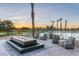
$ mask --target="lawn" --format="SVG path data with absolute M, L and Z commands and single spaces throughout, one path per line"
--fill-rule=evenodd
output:
M 30 29 L 26 30 L 22 30 L 20 31 L 14 30 L 11 32 L 0 32 L 0 37 L 2 37 L 14 35 L 21 35 L 32 36 L 32 30 L 28 30 Z M 46 30 L 37 30 L 37 32 L 46 32 Z

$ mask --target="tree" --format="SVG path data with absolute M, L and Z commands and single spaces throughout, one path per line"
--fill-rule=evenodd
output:
M 58 24 L 59 20 L 57 20 L 57 31 L 58 29 Z
M 67 20 L 65 20 L 65 37 L 66 37 L 67 25 Z
M 8 20 L 4 20 L 2 21 L 1 19 L 0 24 L 0 31 L 5 31 L 5 32 L 9 31 L 13 31 L 11 30 L 15 27 L 13 25 L 15 24 L 11 22 L 13 21 Z
M 62 32 L 62 18 L 59 19 L 60 23 L 60 29 Z
M 11 30 L 15 27 L 13 25 L 15 24 L 11 22 L 13 21 L 8 20 L 4 20 L 3 23 L 4 23 L 5 31 L 13 31 Z
M 51 30 L 54 31 L 54 21 L 50 21 L 52 20 L 49 21 L 53 23 L 52 24 L 50 27 Z
M 51 28 L 47 25 L 46 28 L 48 30 Z
M 59 20 L 57 20 L 57 32 L 58 30 L 58 24 Z M 58 36 L 58 31 L 57 34 Z
M 34 20 L 34 5 L 35 4 L 31 3 L 31 7 L 32 11 L 31 12 L 32 24 L 32 36 L 35 37 L 35 36 L 34 33 L 35 35 L 35 31 Z
M 60 23 L 60 35 L 62 35 L 62 18 L 59 19 Z

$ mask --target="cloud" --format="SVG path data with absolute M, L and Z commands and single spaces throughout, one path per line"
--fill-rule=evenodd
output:
M 14 17 L 9 17 L 6 19 L 15 19 L 13 20 L 17 19 L 15 20 L 19 19 L 23 19 L 27 17 L 25 16 L 12 16 Z

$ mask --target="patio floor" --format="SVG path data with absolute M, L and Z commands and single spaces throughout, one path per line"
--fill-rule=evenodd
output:
M 52 44 L 51 40 L 50 39 L 45 41 L 42 41 L 37 39 L 38 42 L 44 43 L 45 47 L 45 48 L 40 49 L 29 52 L 28 53 L 20 54 L 10 46 L 6 43 L 6 38 L 4 38 L 0 40 L 0 56 L 79 56 L 79 47 L 75 47 L 75 49 L 71 49 L 69 50 L 65 49 L 62 47 L 56 44 Z

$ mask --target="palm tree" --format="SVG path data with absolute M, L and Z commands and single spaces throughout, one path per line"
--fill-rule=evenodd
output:
M 59 20 L 57 20 L 57 32 L 58 30 L 58 24 Z M 58 31 L 57 34 L 58 36 Z
M 65 36 L 66 38 L 66 34 L 67 26 L 67 20 L 65 20 Z
M 60 23 L 60 34 L 62 37 L 62 32 L 61 34 L 62 28 L 62 18 L 59 19 Z
M 54 31 L 54 21 L 52 21 L 52 28 Z
M 52 20 L 49 21 L 52 22 L 51 30 L 52 28 L 54 32 L 54 21 L 50 21 Z
M 31 12 L 32 24 L 32 36 L 35 37 L 35 36 L 34 33 L 35 35 L 35 31 L 34 20 L 34 5 L 35 4 L 31 3 L 31 7 L 32 11 Z

